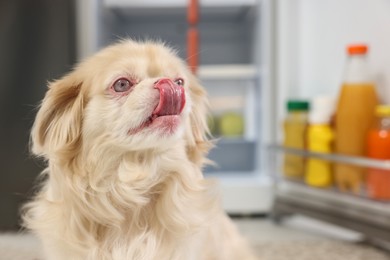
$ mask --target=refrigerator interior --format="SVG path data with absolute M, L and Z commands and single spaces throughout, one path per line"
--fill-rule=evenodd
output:
M 199 53 L 200 67 L 198 73 L 201 82 L 208 92 L 211 106 L 210 118 L 222 126 L 221 120 L 229 121 L 228 116 L 242 121 L 244 131 L 232 137 L 225 128 L 214 134 L 218 144 L 210 153 L 209 158 L 216 162 L 217 166 L 206 166 L 205 175 L 220 180 L 224 207 L 228 212 L 241 214 L 264 213 L 270 209 L 272 197 L 270 180 L 265 171 L 263 147 L 268 130 L 264 125 L 268 125 L 269 116 L 264 113 L 264 108 L 269 102 L 267 67 L 265 49 L 269 47 L 268 29 L 264 30 L 268 25 L 268 1 L 246 0 L 234 1 L 200 0 L 200 22 L 198 26 L 200 33 L 200 49 Z M 115 0 L 95 1 L 91 0 L 79 4 L 79 24 L 80 28 L 79 56 L 83 57 L 111 43 L 123 38 L 131 38 L 137 40 L 153 40 L 162 41 L 175 49 L 182 58 L 186 60 L 187 8 L 187 0 L 155 1 L 135 1 Z

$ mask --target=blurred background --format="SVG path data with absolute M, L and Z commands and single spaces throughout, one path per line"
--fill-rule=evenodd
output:
M 301 214 L 361 232 L 372 238 L 386 240 L 390 238 L 390 179 L 389 154 L 381 157 L 369 156 L 366 140 L 368 128 L 363 131 L 359 141 L 365 148 L 358 153 L 337 151 L 337 131 L 335 115 L 341 110 L 340 97 L 344 85 L 351 77 L 349 61 L 357 55 L 364 56 L 364 69 L 357 72 L 358 77 L 352 77 L 352 83 L 372 83 L 375 98 L 370 109 L 366 103 L 368 95 L 352 103 L 362 112 L 346 115 L 351 118 L 366 114 L 370 117 L 370 129 L 379 115 L 374 111 L 378 105 L 388 106 L 390 101 L 390 2 L 385 0 L 203 0 L 197 4 L 199 15 L 195 22 L 188 18 L 188 4 L 192 1 L 180 0 L 128 0 L 0 0 L 0 194 L 0 230 L 17 229 L 19 221 L 18 212 L 21 202 L 32 194 L 34 180 L 45 165 L 29 154 L 29 133 L 39 101 L 43 98 L 48 82 L 60 77 L 70 70 L 74 64 L 104 47 L 122 38 L 162 40 L 177 50 L 182 59 L 188 59 L 188 29 L 196 29 L 199 34 L 196 52 L 199 62 L 196 72 L 209 94 L 211 109 L 208 121 L 214 137 L 218 138 L 218 146 L 208 155 L 218 166 L 205 168 L 205 176 L 220 180 L 224 207 L 229 214 L 237 216 L 269 216 L 278 223 L 286 215 Z M 356 165 L 357 189 L 343 189 L 333 168 L 337 164 Z M 309 133 L 314 133 L 314 141 L 327 139 L 320 150 L 310 145 Z M 292 141 L 301 140 L 299 144 L 289 141 L 290 130 L 294 133 Z M 385 108 L 380 115 L 386 119 L 390 113 Z M 369 71 L 369 80 L 358 81 Z M 317 128 L 309 127 L 321 125 L 319 140 Z M 388 133 L 387 122 L 381 133 Z M 386 151 L 390 151 L 390 143 L 383 146 Z M 296 165 L 289 169 L 288 162 Z M 323 176 L 327 181 L 318 183 Z M 351 44 L 360 47 L 351 49 Z M 382 169 L 371 174 L 373 169 Z

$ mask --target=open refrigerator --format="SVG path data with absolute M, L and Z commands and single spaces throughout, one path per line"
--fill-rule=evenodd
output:
M 300 183 L 292 182 L 281 177 L 281 159 L 287 153 L 293 152 L 308 157 L 323 156 L 302 151 L 290 151 L 281 146 L 283 137 L 282 122 L 286 115 L 285 104 L 288 98 L 308 98 L 323 94 L 338 95 L 345 56 L 345 45 L 355 42 L 367 42 L 370 46 L 370 65 L 380 79 L 378 91 L 384 102 L 390 103 L 390 54 L 386 51 L 390 43 L 390 2 L 386 0 L 205 0 L 200 2 L 201 21 L 199 27 L 201 37 L 200 44 L 200 66 L 198 75 L 209 94 L 214 115 L 220 117 L 226 112 L 240 113 L 244 120 L 244 132 L 240 137 L 232 138 L 221 137 L 216 148 L 210 152 L 210 158 L 219 164 L 219 168 L 206 168 L 206 177 L 215 177 L 220 180 L 224 207 L 230 213 L 237 214 L 270 213 L 279 221 L 283 216 L 296 213 L 303 214 L 357 230 L 375 238 L 390 238 L 390 203 L 369 200 L 365 197 L 343 194 L 333 189 L 325 190 L 312 188 Z M 162 39 L 179 51 L 179 55 L 185 58 L 186 42 L 186 0 L 169 0 L 165 1 L 149 0 L 86 0 L 78 2 L 79 24 L 79 58 L 84 57 L 115 40 L 122 37 Z M 371 162 L 361 158 L 347 158 L 332 155 L 323 159 L 333 161 L 343 160 L 365 167 L 377 167 L 387 169 L 389 161 Z
M 217 145 L 209 154 L 209 159 L 215 162 L 217 166 L 207 166 L 204 171 L 207 178 L 216 178 L 220 184 L 224 208 L 231 214 L 263 214 L 269 212 L 272 202 L 272 181 L 266 170 L 264 143 L 268 140 L 270 120 L 272 116 L 263 111 L 273 111 L 268 107 L 271 103 L 269 66 L 272 43 L 270 35 L 271 1 L 249 0 L 204 0 L 199 2 L 200 12 L 200 20 L 198 27 L 200 34 L 200 47 L 199 56 L 200 64 L 197 75 L 208 93 L 211 106 L 210 120 L 216 126 L 214 132 Z M 137 40 L 161 40 L 178 51 L 178 55 L 186 60 L 187 8 L 188 0 L 84 0 L 78 2 L 78 50 L 80 59 L 91 54 L 101 48 L 122 38 L 131 38 Z M 238 119 L 242 130 L 232 136 L 229 132 L 229 128 L 236 125 Z M 228 123 L 233 119 L 233 123 Z

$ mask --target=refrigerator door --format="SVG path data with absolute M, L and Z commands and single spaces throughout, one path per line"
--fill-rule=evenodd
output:
M 376 0 L 345 0 L 341 1 L 333 0 L 277 0 L 275 11 L 275 25 L 276 50 L 274 54 L 275 65 L 273 71 L 278 95 L 274 98 L 277 114 L 277 122 L 282 122 L 286 115 L 286 101 L 291 98 L 310 99 L 323 95 L 338 98 L 342 84 L 342 76 L 347 56 L 347 44 L 367 44 L 369 49 L 368 54 L 368 63 L 377 84 L 377 92 L 381 102 L 386 104 L 390 103 L 390 56 L 388 50 L 390 43 L 390 6 L 388 1 Z M 287 214 L 295 213 L 302 214 L 323 220 L 364 233 L 371 240 L 384 244 L 388 243 L 390 228 L 389 222 L 390 208 L 389 202 L 368 198 L 366 179 L 361 181 L 362 190 L 357 193 L 347 192 L 332 186 L 321 189 L 306 185 L 302 179 L 293 181 L 285 179 L 281 170 L 282 160 L 277 160 L 278 155 L 273 159 L 276 163 L 272 171 L 280 180 L 277 184 L 277 191 L 273 214 L 277 220 Z M 335 154 L 327 154 L 331 157 L 321 159 L 334 163 L 342 163 L 366 168 L 363 171 L 368 172 L 379 165 L 387 167 L 379 169 L 387 169 L 388 161 L 375 160 L 371 161 L 364 157 L 342 156 Z M 283 138 L 283 132 L 281 127 L 275 124 L 277 136 L 276 142 L 280 144 Z M 279 155 L 283 155 L 292 152 L 278 145 Z M 315 153 L 306 153 L 307 159 L 319 158 Z M 292 153 L 296 155 L 301 155 L 302 149 Z M 322 156 L 328 155 L 318 153 Z

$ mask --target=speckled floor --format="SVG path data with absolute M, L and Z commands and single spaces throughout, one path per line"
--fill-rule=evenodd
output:
M 311 219 L 296 216 L 287 219 L 279 225 L 275 225 L 272 221 L 265 219 L 240 219 L 235 221 L 243 234 L 248 238 L 256 252 L 260 260 L 390 260 L 390 253 L 362 243 L 363 238 L 361 234 Z
M 241 231 L 248 239 L 253 246 L 260 260 L 390 260 L 390 254 L 386 252 L 364 244 L 358 243 L 362 238 L 360 234 L 352 232 L 309 219 L 297 216 L 292 218 L 287 219 L 280 225 L 275 225 L 271 220 L 259 218 L 251 219 L 234 219 Z M 42 259 L 39 241 L 31 235 L 25 234 L 4 233 L 0 235 L 0 260 L 35 260 Z

